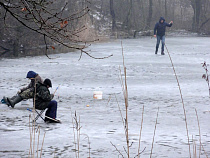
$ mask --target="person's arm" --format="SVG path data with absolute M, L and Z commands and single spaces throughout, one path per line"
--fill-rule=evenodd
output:
M 19 92 L 21 93 L 27 89 L 31 87 L 32 83 L 30 81 L 30 84 L 28 86 L 21 88 Z
M 156 34 L 158 25 L 157 22 L 154 28 L 154 37 L 156 37 Z
M 26 90 L 29 89 L 30 89 L 31 92 L 35 91 L 34 90 L 35 80 L 33 79 L 32 78 L 30 84 L 26 87 L 20 89 L 20 93 L 21 93 Z
M 171 27 L 173 23 L 173 21 L 172 21 L 168 24 L 167 22 L 166 25 L 167 27 Z

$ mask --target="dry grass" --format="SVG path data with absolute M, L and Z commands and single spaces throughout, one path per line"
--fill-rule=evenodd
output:
M 86 134 L 81 134 L 81 129 L 82 127 L 80 123 L 80 115 L 78 118 L 76 111 L 75 112 L 73 117 L 72 111 L 71 109 L 71 115 L 73 128 L 74 140 L 75 149 L 74 150 L 75 154 L 75 158 L 79 158 L 80 156 L 80 140 L 82 135 L 86 136 L 85 137 L 84 139 L 86 139 L 87 137 L 88 141 L 88 158 L 90 158 L 91 153 L 90 150 L 91 149 L 90 146 L 90 139 L 88 135 Z
M 158 110 L 156 119 L 154 132 L 153 137 L 152 145 L 150 154 L 150 158 L 152 157 L 152 154 L 154 142 L 156 130 L 158 117 L 159 112 L 159 108 L 158 106 Z
M 125 110 L 125 118 L 124 118 L 118 101 L 116 95 L 115 96 L 115 97 L 118 107 L 120 114 L 124 129 L 126 142 L 126 147 L 127 148 L 123 147 L 126 154 L 127 158 L 130 158 L 130 148 L 131 148 L 133 143 L 130 144 L 129 139 L 129 131 L 128 114 L 128 105 L 129 107 L 128 100 L 128 96 L 127 79 L 127 75 L 125 63 L 124 57 L 123 46 L 121 41 L 122 52 L 123 62 L 123 63 L 124 81 L 123 78 L 122 72 L 120 66 L 119 67 L 120 76 L 119 78 L 123 94 L 124 98 Z M 139 141 L 138 152 L 136 156 L 134 156 L 139 158 L 141 153 L 146 149 L 144 148 L 145 149 L 141 152 L 140 153 L 140 148 L 141 134 L 143 125 L 143 121 L 144 105 L 143 107 L 142 114 L 141 125 L 139 137 Z M 119 154 L 123 158 L 124 158 L 124 156 L 120 150 L 111 142 L 110 142 L 111 144 Z
M 139 137 L 139 141 L 138 154 L 138 158 L 140 158 L 140 148 L 141 144 L 140 146 L 141 142 L 140 144 L 141 140 L 141 136 L 143 124 L 143 117 L 144 111 L 144 107 L 143 105 L 142 114 L 141 125 Z
M 179 90 L 182 104 L 183 110 L 184 111 L 185 123 L 187 135 L 189 150 L 189 154 L 190 158 L 191 158 L 191 151 L 190 146 L 189 133 L 188 128 L 187 117 L 185 107 L 184 101 L 181 88 L 178 77 L 176 73 L 172 59 L 167 47 L 166 44 L 164 44 L 166 48 L 170 61 L 174 72 L 174 76 L 175 75 Z

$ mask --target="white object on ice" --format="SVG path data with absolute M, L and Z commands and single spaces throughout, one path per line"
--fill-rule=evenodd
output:
M 94 91 L 93 96 L 94 99 L 102 99 L 102 96 L 103 92 L 101 91 Z
M 29 101 L 27 100 L 22 100 L 21 105 L 29 105 Z

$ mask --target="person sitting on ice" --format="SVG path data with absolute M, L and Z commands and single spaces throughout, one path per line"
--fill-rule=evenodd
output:
M 42 110 L 46 109 L 47 107 L 47 110 L 45 114 L 45 122 L 52 123 L 60 123 L 60 121 L 58 120 L 56 120 L 57 106 L 57 101 L 53 100 L 54 94 L 50 94 L 49 88 L 52 87 L 52 84 L 50 79 L 45 79 L 43 83 L 40 83 L 40 82 L 36 84 L 36 90 L 35 105 L 35 109 Z M 53 119 L 50 119 L 51 118 Z
M 3 99 L 7 105 L 12 107 L 13 109 L 15 105 L 16 104 L 20 102 L 25 99 L 29 99 L 34 97 L 34 91 L 35 87 L 34 89 L 35 83 L 41 82 L 42 84 L 43 82 L 43 81 L 41 77 L 37 73 L 33 71 L 29 71 L 27 74 L 26 78 L 30 79 L 31 81 L 29 85 L 19 90 L 16 95 L 11 98 L 7 97 L 3 97 Z

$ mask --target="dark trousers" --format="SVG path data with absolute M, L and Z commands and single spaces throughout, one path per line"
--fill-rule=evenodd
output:
M 157 36 L 156 50 L 158 50 L 160 42 L 160 39 L 162 41 L 162 45 L 161 50 L 164 51 L 165 37 L 165 36 L 160 37 L 162 36 Z
M 45 114 L 45 115 L 54 119 L 56 118 L 57 108 L 57 101 L 53 100 L 48 104 L 47 109 L 48 107 L 48 109 Z

